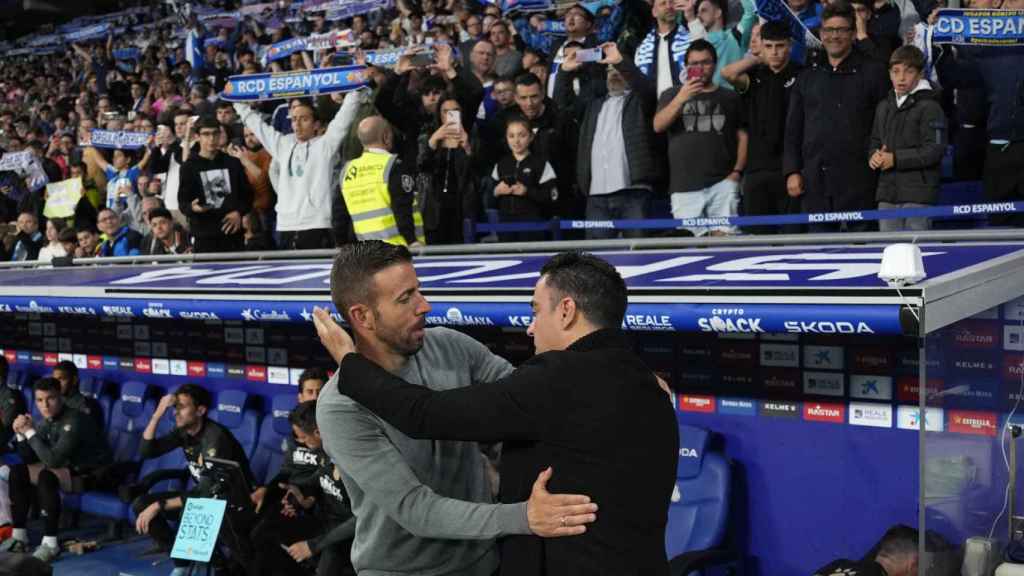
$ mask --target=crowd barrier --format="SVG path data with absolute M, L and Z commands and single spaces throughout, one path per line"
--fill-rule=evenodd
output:
M 978 218 L 993 214 L 1008 214 L 1024 212 L 1024 202 L 994 202 L 990 203 L 959 204 L 914 208 L 772 215 L 720 217 L 602 220 L 558 220 L 523 222 L 487 222 L 477 223 L 467 222 L 465 238 L 475 238 L 477 234 L 512 232 L 532 232 L 543 231 L 556 233 L 562 231 L 596 229 L 615 230 L 665 230 L 706 227 L 727 227 L 774 226 L 877 221 L 884 220 L 927 217 L 925 218 L 961 219 Z

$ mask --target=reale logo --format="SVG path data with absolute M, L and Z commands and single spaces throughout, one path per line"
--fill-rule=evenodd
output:
M 671 321 L 671 316 L 665 315 L 625 314 L 623 322 L 623 328 L 628 330 L 643 331 L 671 331 L 675 329 Z
M 849 408 L 849 424 L 854 425 L 887 428 L 892 428 L 892 406 L 888 404 L 866 403 L 850 403 Z
M 811 372 L 805 371 L 803 374 L 803 385 L 804 393 L 811 395 L 844 396 L 844 377 L 842 373 L 820 372 Z
M 799 366 L 799 346 L 794 344 L 770 344 L 762 343 L 760 346 L 760 362 L 761 366 L 772 367 L 784 367 L 795 368 Z

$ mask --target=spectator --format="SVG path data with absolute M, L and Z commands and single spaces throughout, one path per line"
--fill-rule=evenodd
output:
M 799 76 L 791 93 L 784 143 L 783 172 L 787 177 L 787 193 L 792 197 L 802 197 L 802 211 L 807 212 L 823 212 L 863 210 L 873 207 L 877 179 L 868 164 L 868 143 L 877 105 L 889 91 L 884 66 L 853 49 L 855 18 L 853 10 L 845 0 L 837 0 L 823 11 L 822 36 L 827 58 L 815 62 Z M 819 232 L 839 230 L 839 224 L 820 223 L 811 225 L 811 231 Z M 867 230 L 868 223 L 852 222 L 845 227 L 850 230 Z
M 659 108 L 653 122 L 655 132 L 668 132 L 672 216 L 677 219 L 701 217 L 736 217 L 739 200 L 739 183 L 746 165 L 748 140 L 745 110 L 739 97 L 734 91 L 721 89 L 713 80 L 717 64 L 714 46 L 704 39 L 692 41 L 686 55 L 688 79 L 682 86 L 669 89 L 660 97 Z M 712 236 L 734 233 L 732 226 L 716 226 L 709 229 Z M 689 228 L 694 235 L 704 235 L 706 228 Z
M 276 201 L 274 191 L 271 185 L 269 172 L 272 158 L 249 128 L 244 128 L 243 145 L 232 143 L 227 146 L 227 153 L 241 162 L 247 179 L 253 192 L 252 209 L 264 223 L 272 221 L 273 211 Z
M 23 463 L 11 467 L 9 481 L 13 534 L 10 544 L 5 543 L 4 549 L 8 552 L 27 552 L 28 543 L 26 525 L 33 495 L 45 519 L 43 540 L 33 553 L 34 557 L 48 564 L 60 556 L 61 551 L 57 538 L 61 513 L 61 493 L 79 493 L 85 490 L 108 489 L 115 485 L 107 475 L 112 461 L 111 454 L 101 430 L 96 427 L 93 419 L 78 411 L 65 406 L 61 395 L 61 384 L 53 378 L 43 378 L 34 385 L 34 398 L 42 420 L 37 425 L 28 414 L 18 415 L 12 426 L 17 438 L 16 446 Z
M 580 128 L 577 164 L 578 185 L 587 195 L 586 220 L 641 219 L 649 216 L 652 192 L 662 176 L 663 165 L 651 125 L 657 103 L 655 83 L 647 77 L 630 61 L 624 58 L 615 42 L 602 45 L 604 57 L 598 64 L 609 67 L 606 75 L 607 95 L 591 99 L 584 104 L 584 115 Z M 559 81 L 564 84 L 577 65 L 575 56 L 565 59 Z M 587 239 L 613 238 L 615 231 L 606 229 L 587 229 Z M 626 231 L 625 237 L 641 237 L 642 231 Z M 563 88 L 555 93 L 572 94 Z
M 178 201 L 183 213 L 187 216 L 196 253 L 213 252 L 231 252 L 242 251 L 244 244 L 241 222 L 242 216 L 251 210 L 252 190 L 241 163 L 221 150 L 218 143 L 221 127 L 214 118 L 202 118 L 197 123 L 199 139 L 199 150 L 197 154 L 190 156 L 181 169 Z
M 131 256 L 138 255 L 142 237 L 139 233 L 125 225 L 121 224 L 121 220 L 115 211 L 109 208 L 102 208 L 98 216 L 98 226 L 103 235 L 103 241 L 99 245 L 96 255 L 101 257 L 122 256 Z
M 215 112 L 217 121 L 223 126 L 228 127 L 235 126 L 239 121 L 238 116 L 231 102 L 224 100 L 218 100 L 215 106 Z
M 472 146 L 469 135 L 463 126 L 461 118 L 462 111 L 459 101 L 454 98 L 445 98 L 439 105 L 436 123 L 439 127 L 431 135 L 423 134 L 420 138 L 419 171 L 428 175 L 430 187 L 419 195 L 423 199 L 418 203 L 421 207 L 427 243 L 431 245 L 460 243 L 462 239 L 462 222 L 464 218 L 475 218 L 477 213 L 477 198 L 471 163 Z
M 102 242 L 102 238 L 98 230 L 93 225 L 87 225 L 76 228 L 76 235 L 78 244 L 75 253 L 75 258 L 90 258 L 98 256 L 99 248 Z
M 714 73 L 713 84 L 731 89 L 732 85 L 721 77 L 721 68 L 740 59 L 749 46 L 751 30 L 757 19 L 753 0 L 741 0 L 743 12 L 739 21 L 734 27 L 726 28 L 726 24 L 729 20 L 729 5 L 727 0 L 697 0 L 697 20 L 691 24 L 694 38 L 706 38 L 715 48 L 718 65 Z
M 1016 201 L 1024 200 L 1024 172 L 1020 168 L 1024 163 L 1024 100 L 1021 96 L 1021 87 L 1024 83 L 1024 47 L 1016 46 L 980 47 L 950 46 L 937 61 L 940 80 L 945 89 L 969 89 L 981 87 L 985 93 L 989 107 L 987 122 L 987 144 L 983 174 L 985 199 L 991 202 Z M 991 224 L 1024 227 L 1024 213 L 991 215 L 989 220 Z M 1024 3 L 1007 1 L 1000 6 L 1004 9 L 1024 9 Z
M 499 76 L 514 76 L 521 71 L 522 55 L 514 46 L 509 26 L 504 20 L 500 20 L 491 25 L 488 32 L 488 37 L 495 50 L 494 72 Z
M 888 0 L 882 0 L 877 3 L 873 0 L 849 0 L 854 10 L 856 24 L 855 47 L 871 58 L 887 64 L 892 53 L 901 43 L 899 32 L 901 18 L 899 9 Z
M 836 560 L 814 572 L 815 576 L 828 576 L 839 574 L 846 576 L 914 576 L 918 574 L 919 554 L 919 541 L 918 530 L 900 524 L 889 529 L 867 557 L 859 561 L 844 559 Z
M 245 251 L 266 251 L 273 250 L 275 246 L 272 236 L 265 227 L 256 211 L 252 211 L 244 216 L 242 221 L 244 236 L 244 247 Z
M 258 114 L 245 104 L 235 104 L 236 108 L 245 126 L 253 132 L 262 145 L 281 167 L 272 183 L 277 195 L 277 227 L 283 249 L 327 248 L 333 245 L 331 230 L 332 202 L 336 194 L 331 168 L 341 143 L 347 134 L 357 109 L 359 96 L 357 91 L 346 95 L 343 104 L 323 135 L 318 135 L 319 123 L 314 109 L 307 103 L 298 103 L 292 113 L 293 134 L 282 134 L 262 121 Z
M 800 213 L 800 201 L 789 196 L 786 191 L 786 181 L 782 171 L 782 161 L 786 115 L 792 88 L 802 68 L 791 60 L 792 39 L 790 24 L 780 21 L 770 21 L 760 27 L 760 54 L 751 54 L 723 68 L 722 76 L 732 84 L 743 98 L 748 120 L 748 157 L 743 183 L 743 211 L 745 215 L 766 215 Z M 761 234 L 776 231 L 776 226 L 758 226 L 747 229 L 752 233 Z M 790 227 L 785 231 L 796 231 Z
M 90 146 L 85 152 L 94 157 L 95 161 L 103 172 L 107 181 L 105 206 L 116 211 L 120 215 L 126 212 L 130 215 L 132 207 L 140 200 L 137 185 L 138 178 L 147 165 L 151 157 L 151 150 L 148 145 L 141 160 L 136 165 L 130 165 L 131 155 L 124 150 L 116 149 L 112 151 L 112 164 L 107 162 L 103 155 Z
M 23 211 L 18 216 L 16 224 L 17 233 L 14 237 L 13 247 L 10 251 L 12 261 L 32 261 L 36 260 L 44 244 L 44 235 L 39 229 L 38 218 L 34 211 Z
M 530 121 L 523 119 L 511 119 L 506 126 L 507 144 L 510 152 L 497 162 L 491 174 L 500 217 L 502 222 L 539 221 L 548 212 L 547 208 L 558 200 L 559 193 L 555 173 L 546 155 L 531 147 L 534 135 Z M 543 233 L 499 233 L 500 241 L 521 241 L 543 239 Z
M 52 261 L 54 257 L 62 257 L 67 255 L 59 239 L 59 234 L 66 228 L 66 224 L 65 220 L 53 218 L 48 220 L 46 224 L 46 236 L 47 244 L 40 249 L 37 259 L 40 263 L 48 263 Z
M 871 154 L 869 164 L 872 169 L 880 172 L 876 197 L 879 210 L 925 207 L 936 203 L 940 178 L 941 162 L 946 150 L 946 120 L 936 93 L 923 75 L 925 64 L 924 54 L 915 46 L 904 46 L 894 50 L 888 68 L 894 90 L 877 106 L 869 150 Z M 924 217 L 879 220 L 880 231 L 923 230 L 929 229 L 929 219 Z
M 653 0 L 651 9 L 655 22 L 655 27 L 648 33 L 637 48 L 635 56 L 635 64 L 642 73 L 655 82 L 658 97 L 672 86 L 678 86 L 685 71 L 685 54 L 692 38 L 687 26 L 677 23 L 678 18 L 673 0 Z M 689 10 L 683 13 L 684 21 L 697 23 L 693 6 L 695 0 L 689 0 L 685 3 Z
M 170 212 L 164 208 L 160 207 L 152 210 L 149 214 L 150 233 L 143 238 L 140 250 L 141 255 L 191 254 L 191 247 L 188 243 L 188 236 L 186 231 L 174 221 Z
M 78 242 L 75 229 L 67 227 L 61 231 L 58 237 L 60 243 L 64 251 L 66 257 L 72 257 L 77 253 Z
M 246 453 L 229 430 L 207 416 L 211 406 L 211 397 L 207 390 L 195 384 L 184 384 L 173 393 L 162 397 L 142 434 L 140 453 L 142 458 L 155 458 L 179 448 L 183 450 L 194 487 L 185 492 L 160 492 L 141 495 L 133 501 L 132 506 L 136 516 L 136 530 L 141 534 L 148 534 L 162 551 L 170 551 L 174 534 L 167 522 L 168 516 L 183 508 L 185 498 L 210 496 L 210 477 L 203 474 L 202 458 L 209 455 L 238 463 L 247 481 L 251 484 L 253 479 Z M 160 437 L 156 436 L 157 428 L 166 411 L 174 408 L 175 429 Z M 187 562 L 175 559 L 172 576 L 184 576 L 190 572 Z M 229 538 L 230 531 L 222 531 L 221 538 Z M 229 542 L 233 547 L 237 542 Z
M 345 166 L 341 192 L 353 225 L 354 232 L 358 241 L 376 239 L 396 244 L 417 246 L 425 244 L 423 221 L 416 199 L 415 180 L 396 155 L 392 154 L 393 132 L 385 119 L 375 115 L 360 122 L 358 132 L 364 151 L 360 157 L 351 161 Z

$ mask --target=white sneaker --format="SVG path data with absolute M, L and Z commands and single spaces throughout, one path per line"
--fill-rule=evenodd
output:
M 40 544 L 33 553 L 33 557 L 48 564 L 51 563 L 60 556 L 62 550 L 58 547 L 49 546 L 42 544 Z

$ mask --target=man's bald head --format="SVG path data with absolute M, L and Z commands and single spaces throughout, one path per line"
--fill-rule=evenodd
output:
M 357 135 L 360 142 L 364 148 L 374 147 L 390 150 L 392 138 L 390 124 L 381 116 L 371 116 L 362 120 L 359 124 L 357 130 Z

